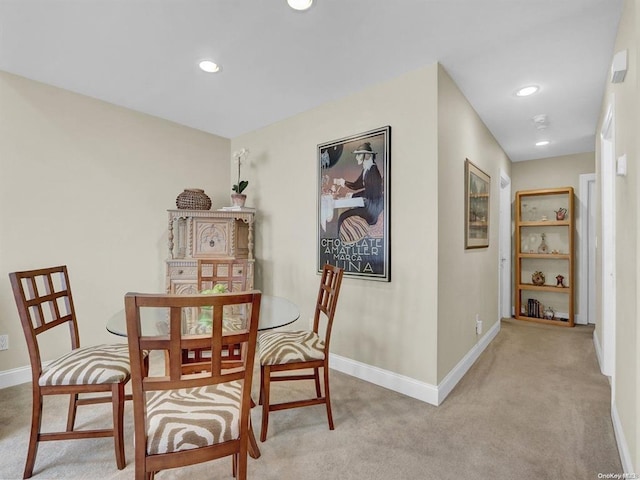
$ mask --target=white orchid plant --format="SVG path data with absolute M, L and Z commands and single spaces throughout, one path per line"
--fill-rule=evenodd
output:
M 240 194 L 243 192 L 248 185 L 249 182 L 245 180 L 241 180 L 241 167 L 243 162 L 245 162 L 250 152 L 247 148 L 243 148 L 233 153 L 234 162 L 237 163 L 238 174 L 238 178 L 237 183 L 233 185 L 232 189 L 235 193 Z

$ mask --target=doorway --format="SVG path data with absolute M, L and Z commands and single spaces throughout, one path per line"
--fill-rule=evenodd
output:
M 511 239 L 512 235 L 511 200 L 511 185 L 510 178 L 504 171 L 500 170 L 499 225 L 499 272 L 500 277 L 499 300 L 499 314 L 501 318 L 508 318 L 512 316 L 512 302 L 511 287 L 512 283 L 511 274 L 511 266 L 512 250 Z
M 581 174 L 579 178 L 579 211 L 580 233 L 578 248 L 579 254 L 578 276 L 579 280 L 579 297 L 578 314 L 575 319 L 577 324 L 595 324 L 596 320 L 596 222 L 597 201 L 596 196 L 596 174 Z
M 614 384 L 615 358 L 616 341 L 615 343 L 616 301 L 615 262 L 615 227 L 616 223 L 615 214 L 615 151 L 614 147 L 615 137 L 615 103 L 612 96 L 602 125 L 600 154 L 601 162 L 601 206 L 601 236 L 602 240 L 601 251 L 602 296 L 601 301 L 601 330 L 602 362 L 601 369 L 602 373 L 612 378 L 612 384 Z

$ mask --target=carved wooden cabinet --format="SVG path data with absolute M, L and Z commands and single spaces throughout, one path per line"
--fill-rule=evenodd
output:
M 251 211 L 168 210 L 168 247 L 169 253 L 166 263 L 166 285 L 167 293 L 184 294 L 197 293 L 197 262 L 199 258 L 238 259 L 249 259 L 247 273 L 247 289 L 254 289 L 254 259 L 253 246 L 255 213 Z

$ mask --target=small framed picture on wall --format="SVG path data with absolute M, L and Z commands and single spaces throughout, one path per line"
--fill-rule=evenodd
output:
M 489 247 L 490 205 L 490 176 L 479 168 L 468 159 L 465 162 L 465 249 Z

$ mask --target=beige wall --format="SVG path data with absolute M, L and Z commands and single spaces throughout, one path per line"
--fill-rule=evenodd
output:
M 499 289 L 498 252 L 500 171 L 510 175 L 511 162 L 471 106 L 444 69 L 440 67 L 438 71 L 438 183 L 441 187 L 438 192 L 438 382 L 444 378 L 481 338 L 476 332 L 476 313 L 482 321 L 485 333 L 499 320 L 498 305 Z M 464 250 L 464 170 L 466 157 L 491 177 L 490 223 L 489 248 Z
M 581 221 L 579 210 L 581 195 L 585 196 L 585 192 L 580 192 L 580 174 L 595 174 L 595 152 L 589 152 L 576 154 L 521 162 L 514 162 L 512 166 L 512 199 L 517 191 L 535 189 L 564 187 L 569 186 L 574 188 L 575 197 L 575 249 L 574 254 L 575 282 L 575 301 L 574 306 L 576 315 L 582 315 L 586 312 L 580 312 L 580 291 L 581 283 L 586 280 L 584 275 L 581 271 L 579 261 L 579 249 L 582 241 L 581 234 Z
M 65 264 L 69 267 L 82 341 L 86 345 L 124 340 L 107 333 L 104 326 L 108 318 L 122 310 L 124 293 L 131 290 L 163 291 L 166 250 L 167 209 L 175 208 L 175 198 L 184 188 L 202 187 L 210 194 L 215 205 L 228 205 L 230 140 L 211 135 L 12 75 L 0 72 L 0 313 L 0 334 L 10 334 L 10 350 L 0 352 L 0 372 L 29 365 L 26 348 L 7 276 L 10 271 Z M 62 350 L 64 346 L 50 344 L 44 358 L 50 358 Z
M 624 442 L 628 448 L 622 454 L 628 454 L 630 471 L 637 472 L 640 467 L 640 431 L 638 427 L 640 403 L 640 329 L 638 325 L 639 300 L 638 284 L 640 265 L 637 253 L 640 241 L 638 230 L 640 212 L 638 190 L 640 183 L 640 170 L 638 166 L 638 131 L 640 104 L 638 89 L 637 65 L 640 57 L 638 36 L 640 32 L 638 0 L 625 0 L 614 52 L 628 49 L 628 71 L 624 82 L 619 84 L 607 83 L 600 122 L 598 126 L 599 132 L 610 102 L 615 104 L 615 158 L 626 153 L 628 161 L 628 174 L 615 177 L 615 228 L 614 235 L 616 262 L 615 282 L 616 286 L 616 355 L 613 379 L 614 417 L 618 417 Z M 601 145 L 598 141 L 596 159 L 598 171 L 601 171 L 599 150 Z M 596 288 L 602 289 L 600 282 Z
M 583 153 L 528 161 L 514 162 L 512 166 L 512 194 L 515 199 L 515 191 L 534 189 L 564 187 L 569 186 L 573 187 L 577 197 L 579 193 L 579 176 L 582 174 L 595 173 L 595 156 L 594 152 Z
M 260 215 L 256 243 L 260 286 L 268 293 L 287 295 L 303 306 L 302 317 L 306 322 L 311 315 L 317 286 L 316 251 L 317 144 L 391 124 L 391 232 L 392 282 L 385 283 L 348 278 L 344 281 L 334 329 L 332 352 L 346 358 L 433 385 L 438 385 L 446 375 L 468 352 L 479 338 L 475 334 L 475 312 L 480 313 L 488 329 L 497 319 L 497 221 L 493 224 L 491 248 L 473 252 L 464 252 L 463 174 L 465 157 L 472 157 L 491 174 L 496 190 L 500 167 L 508 172 L 510 162 L 446 73 L 435 64 L 232 140 L 232 149 L 246 147 L 252 150 L 253 164 L 249 202 L 256 206 Z M 474 301 L 459 302 L 465 288 L 472 292 Z M 491 212 L 497 218 L 498 205 L 495 201 Z
M 1 214 L 5 225 L 0 236 L 4 272 L 66 262 L 69 266 L 85 344 L 117 340 L 104 330 L 105 320 L 121 311 L 122 295 L 129 290 L 157 291 L 163 288 L 167 208 L 173 208 L 175 197 L 184 187 L 202 186 L 212 195 L 214 206 L 228 204 L 229 184 L 237 181 L 229 166 L 229 152 L 243 146 L 251 150 L 250 160 L 243 168 L 242 177 L 250 181 L 248 205 L 258 207 L 258 226 L 256 230 L 257 286 L 268 293 L 285 295 L 301 305 L 302 319 L 296 327 L 310 323 L 317 287 L 316 260 L 317 216 L 317 144 L 391 124 L 391 283 L 348 278 L 344 281 L 332 350 L 339 356 L 429 385 L 438 385 L 448 371 L 460 361 L 477 340 L 472 328 L 465 328 L 471 311 L 480 313 L 488 329 L 497 317 L 497 221 L 492 226 L 492 247 L 475 252 L 472 262 L 474 273 L 467 281 L 476 285 L 469 311 L 449 313 L 459 304 L 457 272 L 469 278 L 463 243 L 463 222 L 438 222 L 439 215 L 463 217 L 463 158 L 472 157 L 498 181 L 499 165 L 508 170 L 507 159 L 443 69 L 434 64 L 230 141 L 4 73 L 2 77 L 1 151 L 2 155 Z M 27 365 L 27 359 L 6 277 L 1 295 L 2 331 L 11 334 L 11 353 L 0 352 L 0 371 Z M 439 185 L 452 183 L 453 202 L 440 206 Z M 449 239 L 439 240 L 440 229 L 457 238 L 458 246 L 450 250 Z M 438 262 L 439 251 L 442 247 L 453 268 Z M 22 193 L 28 178 L 29 194 Z M 66 228 L 64 236 L 57 233 L 60 227 Z M 491 211 L 497 218 L 497 202 Z M 446 271 L 439 280 L 439 269 Z M 439 81 L 444 91 L 438 94 Z
M 232 150 L 247 146 L 252 152 L 253 170 L 248 191 L 248 204 L 258 207 L 259 216 L 256 237 L 258 284 L 265 292 L 289 297 L 302 307 L 302 322 L 305 326 L 312 315 L 319 278 L 316 274 L 317 202 L 317 145 L 387 125 L 391 126 L 391 283 L 349 278 L 344 279 L 332 337 L 332 353 L 431 384 L 436 384 L 437 221 L 436 78 L 437 67 L 433 65 L 365 90 L 232 140 Z

